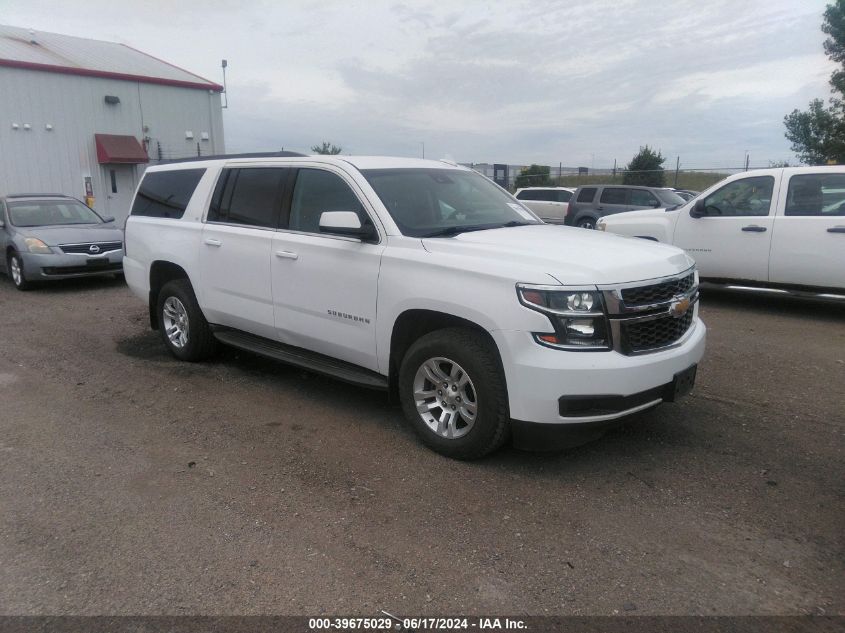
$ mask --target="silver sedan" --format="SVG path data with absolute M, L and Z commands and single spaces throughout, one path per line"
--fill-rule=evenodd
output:
M 10 195 L 0 199 L 0 245 L 3 255 L 0 262 L 16 287 L 25 291 L 36 281 L 77 277 L 120 274 L 122 270 L 123 246 L 123 231 L 114 225 L 114 218 L 101 216 L 78 200 L 67 196 L 35 194 Z

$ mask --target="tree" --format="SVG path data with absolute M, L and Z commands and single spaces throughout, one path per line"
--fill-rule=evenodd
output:
M 664 170 L 662 165 L 666 160 L 659 151 L 656 152 L 647 145 L 641 146 L 639 151 L 633 158 L 626 168 L 626 172 L 623 179 L 623 184 L 659 187 L 663 187 L 665 182 L 665 177 Z
M 326 141 L 322 141 L 321 145 L 316 145 L 311 147 L 311 149 L 314 153 L 324 155 L 339 155 L 342 151 L 342 147 L 332 144 Z
M 515 184 L 516 188 L 535 186 L 550 186 L 552 183 L 550 176 L 550 167 L 533 164 L 523 168 L 515 180 Z
M 785 136 L 792 144 L 792 149 L 803 163 L 814 164 L 824 164 L 830 162 L 840 164 L 845 162 L 845 84 L 845 0 L 836 0 L 826 7 L 821 30 L 830 37 L 824 41 L 824 50 L 828 57 L 840 66 L 831 76 L 830 83 L 834 95 L 826 108 L 823 99 L 812 100 L 807 111 L 794 110 L 784 118 Z

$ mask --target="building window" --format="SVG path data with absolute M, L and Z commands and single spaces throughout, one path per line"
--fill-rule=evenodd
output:
M 117 183 L 116 172 L 113 168 L 112 170 L 111 168 L 110 173 L 111 189 L 112 193 L 117 193 Z

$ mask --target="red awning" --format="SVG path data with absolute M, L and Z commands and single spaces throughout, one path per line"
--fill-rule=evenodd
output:
M 144 148 L 134 136 L 127 135 L 95 134 L 98 163 L 103 164 L 116 163 L 131 164 L 146 163 L 150 161 Z

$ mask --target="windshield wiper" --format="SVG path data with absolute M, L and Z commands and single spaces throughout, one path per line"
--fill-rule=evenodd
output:
M 457 235 L 461 233 L 492 229 L 505 228 L 528 225 L 533 223 L 514 220 L 503 224 L 481 225 L 461 225 L 445 227 L 420 236 L 424 238 L 437 237 L 449 237 Z

